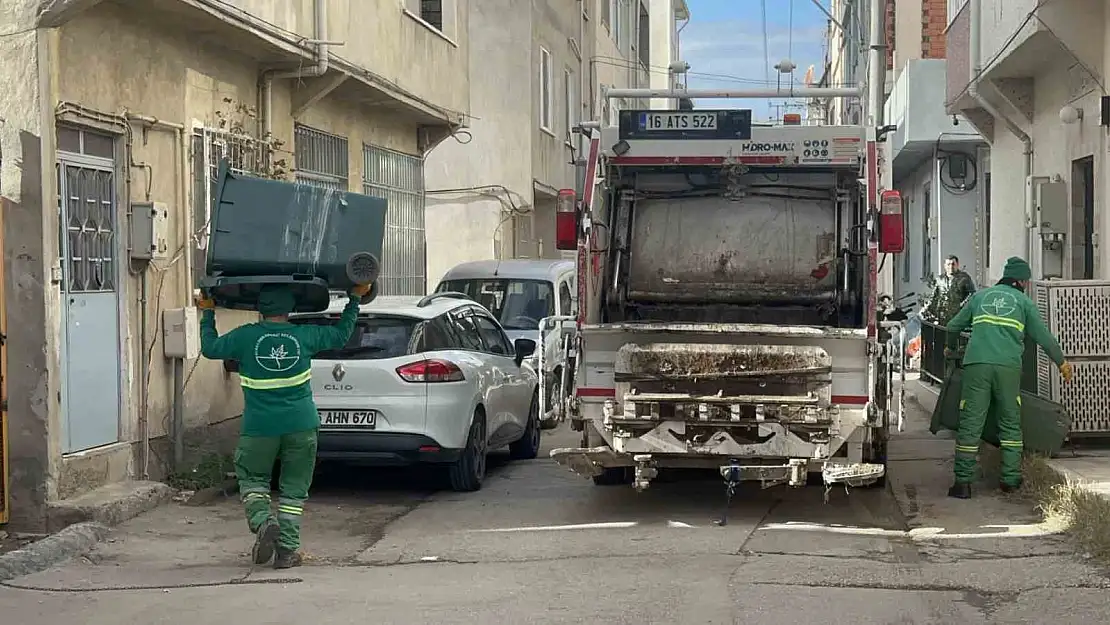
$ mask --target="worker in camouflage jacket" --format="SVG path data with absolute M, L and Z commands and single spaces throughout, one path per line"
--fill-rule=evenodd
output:
M 971 485 L 974 481 L 981 434 L 992 405 L 997 416 L 1001 456 L 1001 489 L 1006 492 L 1016 491 L 1022 485 L 1021 464 L 1023 445 L 1021 413 L 1021 380 L 1026 335 L 1032 338 L 1058 367 L 1063 380 L 1071 381 L 1073 368 L 1065 359 L 1057 339 L 1051 335 L 1033 302 L 1024 292 L 1031 277 L 1030 267 L 1023 259 L 1011 256 L 1006 263 L 1002 279 L 995 286 L 976 292 L 947 326 L 949 346 L 944 350 L 949 356 L 956 337 L 969 326 L 973 328 L 963 359 L 962 391 L 955 455 L 955 482 L 949 491 L 949 496 L 965 499 L 971 497 Z
M 196 305 L 203 310 L 201 321 L 201 354 L 207 358 L 238 361 L 244 404 L 241 430 L 234 461 L 241 496 L 250 530 L 257 537 L 251 553 L 255 565 L 265 564 L 274 558 L 274 568 L 289 568 L 302 564 L 300 532 L 301 520 L 315 468 L 319 419 L 310 384 L 310 360 L 317 352 L 342 348 L 352 336 L 357 319 L 360 298 L 370 290 L 360 285 L 351 290 L 349 301 L 337 323 L 331 326 L 291 324 L 288 317 L 295 307 L 295 294 L 286 286 L 268 285 L 261 289 L 257 306 L 263 320 L 236 328 L 220 337 L 215 324 L 214 301 L 201 297 Z M 279 458 L 281 463 L 276 521 L 271 508 L 271 482 L 274 465 Z

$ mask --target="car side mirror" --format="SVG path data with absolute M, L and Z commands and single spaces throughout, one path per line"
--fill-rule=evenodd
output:
M 534 353 L 537 347 L 537 342 L 534 340 L 526 338 L 518 338 L 514 341 L 515 357 L 515 361 L 518 366 L 528 357 Z

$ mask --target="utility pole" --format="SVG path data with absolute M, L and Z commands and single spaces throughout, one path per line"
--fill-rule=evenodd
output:
M 884 124 L 883 106 L 884 101 L 886 66 L 886 51 L 887 47 L 885 39 L 884 24 L 886 0 L 870 0 L 868 55 L 868 79 L 867 84 L 868 96 L 865 117 L 869 125 L 873 128 L 881 128 Z

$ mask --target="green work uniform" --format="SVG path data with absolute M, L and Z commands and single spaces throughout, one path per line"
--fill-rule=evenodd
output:
M 1001 482 L 1014 488 L 1021 485 L 1022 426 L 1021 421 L 1021 382 L 1025 335 L 1029 335 L 1058 366 L 1065 361 L 1058 341 L 1051 335 L 1034 304 L 1021 290 L 1009 284 L 1001 283 L 976 293 L 947 325 L 949 337 L 954 337 L 971 325 L 972 332 L 963 360 L 963 377 L 955 460 L 955 479 L 957 483 L 969 484 L 974 481 L 980 440 L 988 412 L 993 402 L 998 420 L 1001 455 Z M 1010 258 L 1004 277 L 1020 280 L 1029 280 L 1028 267 L 1022 259 Z
M 302 325 L 264 320 L 239 327 L 219 337 L 213 310 L 205 310 L 201 319 L 201 352 L 206 358 L 237 361 L 244 400 L 241 433 L 235 456 L 235 468 L 249 527 L 253 533 L 272 519 L 270 487 L 275 460 L 281 459 L 277 521 L 280 528 L 279 547 L 295 551 L 300 547 L 300 523 L 315 467 L 319 417 L 312 397 L 310 361 L 317 352 L 342 348 L 352 336 L 358 314 L 359 298 L 352 296 L 335 326 Z M 292 293 L 265 287 L 259 301 L 259 310 L 265 316 L 287 315 L 293 308 Z

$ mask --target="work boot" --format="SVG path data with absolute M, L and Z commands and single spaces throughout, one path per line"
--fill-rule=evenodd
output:
M 273 565 L 275 569 L 286 569 L 300 566 L 303 562 L 303 554 L 299 551 L 278 546 L 275 559 Z
M 972 496 L 970 483 L 960 483 L 956 482 L 948 491 L 948 496 L 951 497 L 963 499 L 968 499 Z
M 252 549 L 252 560 L 254 564 L 259 565 L 266 564 L 274 555 L 279 534 L 279 525 L 272 519 L 268 519 L 261 524 L 256 532 L 256 539 Z
M 1000 483 L 1000 488 L 1003 493 L 1009 494 L 1018 492 L 1022 487 L 1022 481 L 1019 481 L 1016 485 L 1012 485 L 1005 483 Z

